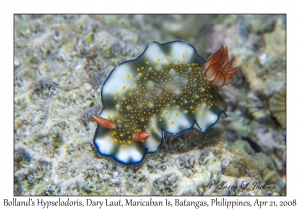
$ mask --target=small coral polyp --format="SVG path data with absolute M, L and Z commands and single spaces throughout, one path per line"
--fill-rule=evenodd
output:
M 128 165 L 133 164 L 137 164 L 143 161 L 147 153 L 154 153 L 162 144 L 164 140 L 164 132 L 172 134 L 179 134 L 194 127 L 203 132 L 207 130 L 217 122 L 220 115 L 226 111 L 226 103 L 216 89 L 206 78 L 204 72 L 204 68 L 205 60 L 197 54 L 193 46 L 180 41 L 168 42 L 170 43 L 160 44 L 156 42 L 151 43 L 141 55 L 137 59 L 125 62 L 117 66 L 110 74 L 103 86 L 102 91 L 102 101 L 104 108 L 99 116 L 95 116 L 95 120 L 98 124 L 94 139 L 94 143 L 98 151 L 102 155 L 112 157 L 118 162 Z

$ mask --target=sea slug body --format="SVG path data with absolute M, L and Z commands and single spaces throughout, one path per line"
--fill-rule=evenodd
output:
M 172 134 L 179 134 L 194 127 L 203 132 L 207 130 L 217 122 L 220 115 L 226 111 L 226 102 L 217 91 L 217 87 L 227 84 L 232 80 L 237 69 L 229 76 L 221 78 L 219 75 L 213 75 L 213 73 L 218 74 L 220 68 L 224 66 L 215 64 L 221 55 L 221 62 L 227 61 L 228 57 L 224 51 L 211 59 L 209 73 L 204 69 L 205 65 L 205 60 L 197 54 L 193 46 L 180 41 L 168 42 L 170 43 L 160 44 L 153 41 L 138 58 L 123 63 L 117 66 L 110 74 L 104 84 L 102 90 L 102 102 L 104 107 L 99 116 L 93 116 L 98 125 L 94 137 L 94 143 L 98 152 L 102 155 L 110 157 L 121 163 L 126 165 L 137 164 L 143 161 L 147 153 L 154 153 L 162 145 L 164 138 L 164 132 Z M 209 74 L 213 81 L 207 80 L 205 73 Z M 225 66 L 228 70 L 232 63 L 228 62 Z M 213 67 L 219 68 L 215 71 Z M 216 80 L 217 85 L 213 84 Z

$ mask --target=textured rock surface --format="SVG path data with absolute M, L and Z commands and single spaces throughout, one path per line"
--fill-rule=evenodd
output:
M 99 15 L 93 16 L 79 15 L 40 16 L 23 15 L 15 16 L 14 99 L 14 130 L 15 134 L 14 163 L 14 195 L 285 195 L 285 131 L 276 120 L 278 116 L 273 116 L 275 110 L 269 104 L 269 99 L 274 102 L 285 83 L 285 16 L 266 15 L 262 16 L 224 15 L 220 16 L 198 15 L 157 15 L 153 16 L 141 15 Z M 200 55 L 207 57 L 222 44 L 227 45 L 232 55 L 237 56 L 237 65 L 241 65 L 242 69 L 232 84 L 221 89 L 228 103 L 228 118 L 223 118 L 210 130 L 204 134 L 195 129 L 177 136 L 167 136 L 164 144 L 158 152 L 148 156 L 142 164 L 134 166 L 123 166 L 110 159 L 98 155 L 92 141 L 96 125 L 90 117 L 101 110 L 101 87 L 110 71 L 119 63 L 137 57 L 151 41 L 156 41 L 161 43 L 179 39 L 194 45 Z M 277 189 L 251 189 L 250 185 L 256 182 L 260 185 L 276 185 Z M 224 186 L 239 186 L 243 183 L 250 183 L 247 189 L 225 189 Z

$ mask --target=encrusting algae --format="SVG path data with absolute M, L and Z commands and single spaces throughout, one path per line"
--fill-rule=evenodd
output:
M 155 153 L 164 141 L 164 132 L 175 135 L 195 127 L 204 133 L 218 121 L 220 115 L 226 111 L 226 103 L 222 96 L 217 92 L 217 88 L 230 83 L 240 67 L 232 67 L 233 59 L 228 62 L 228 50 L 223 47 L 210 57 L 206 63 L 202 57 L 198 55 L 194 47 L 181 41 L 176 41 L 163 44 L 152 42 L 137 59 L 125 62 L 117 66 L 109 75 L 102 88 L 102 102 L 104 107 L 100 115 L 93 117 L 98 125 L 94 138 L 94 144 L 101 155 L 112 157 L 119 162 L 128 165 L 142 162 L 147 153 Z

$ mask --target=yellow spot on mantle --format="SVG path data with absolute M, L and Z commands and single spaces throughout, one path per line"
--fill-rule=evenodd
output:
M 123 89 L 125 90 L 126 88 L 125 84 L 122 88 Z
M 125 77 L 130 78 L 130 74 L 126 74 L 128 75 Z

